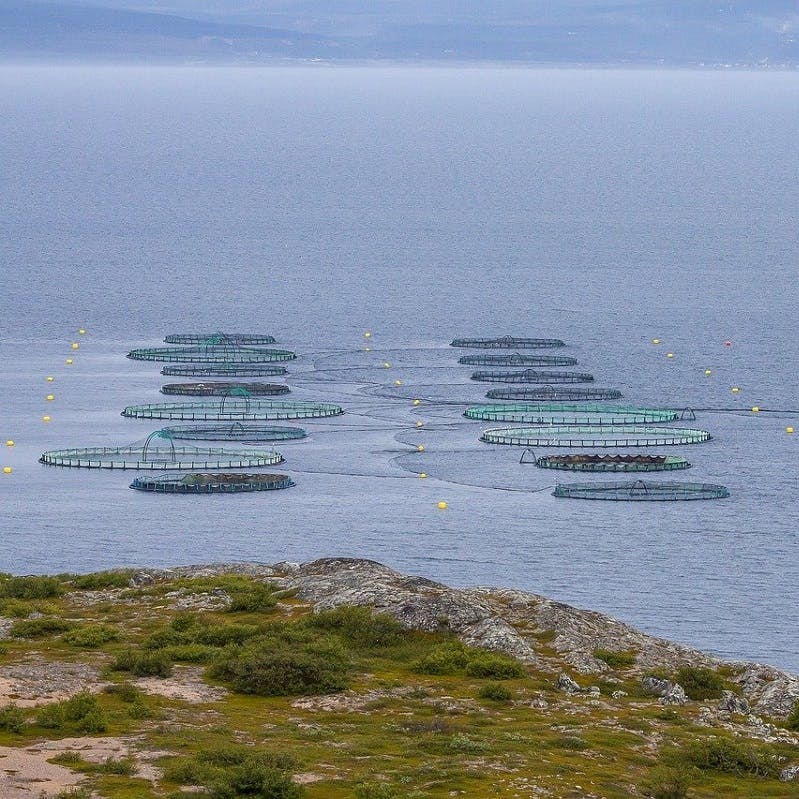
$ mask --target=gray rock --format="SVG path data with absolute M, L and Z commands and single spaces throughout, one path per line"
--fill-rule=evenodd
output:
M 678 683 L 670 683 L 666 692 L 658 698 L 658 703 L 664 705 L 685 705 L 688 700 L 684 690 Z
M 628 695 L 626 691 L 621 690 L 617 690 L 612 693 L 612 698 L 617 700 L 627 696 Z
M 597 686 L 592 686 L 587 689 L 588 694 L 589 694 L 593 697 L 599 697 L 601 694 L 600 688 Z
M 749 714 L 750 710 L 750 704 L 745 698 L 734 693 L 732 691 L 724 690 L 718 705 L 718 710 L 745 715 Z
M 574 694 L 582 692 L 582 689 L 578 683 L 566 673 L 561 673 L 558 678 L 557 685 L 558 688 L 563 691 L 570 694 Z
M 799 764 L 794 766 L 786 767 L 780 772 L 779 779 L 784 782 L 793 781 L 799 779 Z
M 669 680 L 651 676 L 644 676 L 641 681 L 641 685 L 644 692 L 651 695 L 662 696 L 667 692 L 672 684 Z

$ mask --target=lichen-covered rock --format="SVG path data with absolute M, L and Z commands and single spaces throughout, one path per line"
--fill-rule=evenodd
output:
M 688 700 L 684 690 L 678 683 L 670 683 L 668 689 L 662 694 L 658 700 L 658 703 L 664 705 L 685 705 Z
M 669 680 L 650 675 L 642 677 L 641 682 L 642 690 L 647 694 L 658 696 L 664 695 L 669 689 L 672 684 Z
M 557 685 L 559 689 L 567 693 L 572 694 L 580 693 L 582 690 L 581 686 L 572 678 L 567 673 L 561 673 L 558 678 Z
M 790 766 L 785 768 L 780 772 L 779 779 L 784 782 L 794 781 L 799 779 L 799 764 L 794 766 Z
M 790 714 L 799 701 L 799 677 L 781 671 L 770 666 L 759 664 L 733 664 L 739 667 L 739 673 L 731 679 L 740 685 L 752 708 L 762 715 L 783 718 Z
M 745 698 L 734 693 L 732 691 L 724 690 L 717 708 L 721 711 L 746 715 L 750 713 L 750 704 Z

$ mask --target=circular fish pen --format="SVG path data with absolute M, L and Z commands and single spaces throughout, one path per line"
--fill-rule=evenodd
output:
M 523 383 L 560 384 L 593 382 L 593 375 L 585 373 L 567 372 L 539 371 L 528 369 L 520 372 L 512 371 L 477 370 L 471 376 L 472 380 L 483 382 Z
M 203 333 L 175 334 L 167 335 L 164 339 L 164 343 L 175 344 L 246 345 L 270 345 L 275 343 L 276 339 L 271 335 L 214 332 L 216 333 Z
M 519 353 L 511 354 L 476 354 L 461 356 L 457 363 L 467 365 L 498 366 L 572 366 L 578 363 L 576 358 L 565 356 L 553 356 L 527 355 Z
M 561 339 L 519 338 L 507 335 L 502 337 L 494 338 L 456 338 L 449 345 L 453 347 L 481 349 L 522 349 L 553 348 L 567 346 Z
M 471 419 L 487 421 L 512 421 L 543 424 L 574 425 L 622 425 L 670 422 L 678 419 L 679 413 L 673 410 L 644 408 L 632 406 L 606 405 L 588 403 L 578 404 L 550 404 L 518 403 L 499 405 L 483 405 L 470 407 L 464 412 L 464 416 Z
M 287 361 L 296 358 L 296 354 L 286 350 L 268 349 L 220 345 L 200 345 L 198 346 L 173 348 L 167 347 L 134 349 L 127 353 L 127 358 L 135 360 L 184 363 L 263 363 Z
M 129 487 L 138 490 L 159 493 L 202 494 L 219 493 L 236 493 L 284 489 L 296 485 L 288 475 L 267 473 L 243 474 L 188 473 L 180 475 L 165 475 L 157 477 L 136 477 Z
M 691 464 L 684 458 L 680 456 L 646 455 L 612 454 L 603 455 L 587 454 L 542 456 L 530 461 L 524 460 L 525 449 L 520 463 L 532 462 L 540 468 L 575 471 L 594 472 L 645 472 L 682 470 L 690 468 Z
M 288 371 L 286 367 L 266 364 L 206 363 L 208 364 L 172 364 L 164 366 L 161 370 L 161 374 L 165 376 L 220 377 L 261 377 L 286 375 Z
M 623 397 L 622 392 L 614 389 L 588 388 L 564 388 L 545 385 L 541 387 L 519 388 L 499 388 L 489 390 L 486 394 L 487 399 L 560 402 L 617 400 Z
M 197 382 L 199 383 L 184 383 L 166 384 L 161 389 L 161 393 L 168 395 L 205 396 L 225 396 L 229 395 L 246 396 L 276 396 L 289 393 L 289 387 L 283 384 L 254 383 L 215 382 L 207 383 Z
M 609 482 L 564 484 L 556 486 L 553 493 L 554 497 L 594 500 L 623 501 L 681 501 L 726 498 L 731 495 L 725 486 L 714 484 L 679 482 L 648 482 L 639 479 L 632 482 Z
M 191 403 L 164 403 L 127 406 L 120 414 L 128 418 L 149 419 L 169 419 L 193 421 L 264 421 L 321 418 L 344 414 L 343 408 L 337 404 L 306 401 L 287 401 L 240 398 L 231 399 L 226 397 L 219 401 L 210 401 Z
M 710 440 L 711 436 L 707 431 L 694 429 L 638 426 L 632 425 L 543 425 L 528 427 L 497 428 L 484 430 L 479 439 L 486 443 L 531 447 L 540 446 L 612 448 L 679 445 L 700 443 Z
M 237 422 L 201 425 L 172 426 L 163 428 L 162 432 L 177 440 L 239 441 L 246 443 L 252 443 L 297 440 L 304 439 L 308 435 L 304 429 L 296 427 L 281 427 Z
M 162 431 L 155 431 L 143 442 L 120 447 L 101 447 L 64 449 L 44 452 L 38 460 L 43 464 L 68 467 L 87 468 L 154 470 L 175 469 L 223 469 L 246 468 L 275 465 L 284 461 L 280 453 L 272 451 L 253 452 L 216 448 L 203 448 L 192 446 L 176 446 L 170 435 Z

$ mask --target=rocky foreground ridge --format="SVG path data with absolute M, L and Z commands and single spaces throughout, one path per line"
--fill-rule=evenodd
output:
M 301 564 L 284 562 L 271 565 L 252 563 L 201 565 L 139 571 L 131 580 L 137 586 L 180 578 L 238 574 L 266 580 L 296 592 L 297 598 L 313 604 L 315 611 L 346 605 L 364 606 L 392 615 L 409 629 L 429 631 L 450 630 L 468 645 L 508 654 L 540 670 L 553 673 L 561 689 L 568 693 L 591 693 L 590 680 L 602 677 L 611 670 L 607 663 L 593 654 L 600 650 L 635 652 L 633 671 L 640 672 L 645 689 L 660 697 L 661 704 L 682 704 L 687 700 L 680 686 L 668 680 L 642 676 L 654 669 L 675 670 L 685 665 L 728 668 L 730 681 L 740 686 L 740 693 L 725 692 L 718 704 L 718 713 L 746 714 L 752 727 L 762 729 L 757 737 L 768 739 L 771 733 L 781 736 L 760 717 L 785 718 L 799 701 L 799 676 L 760 663 L 723 661 L 701 651 L 646 634 L 602 613 L 579 609 L 532 593 L 506 588 L 478 588 L 456 589 L 425 578 L 405 575 L 379 563 L 366 559 L 327 558 Z M 577 680 L 562 672 L 565 664 L 577 675 Z

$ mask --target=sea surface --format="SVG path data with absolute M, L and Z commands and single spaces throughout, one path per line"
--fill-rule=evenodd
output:
M 0 457 L 14 471 L 0 475 L 0 569 L 20 574 L 236 560 L 297 561 L 326 556 L 364 557 L 455 585 L 510 585 L 611 614 L 640 628 L 731 658 L 757 659 L 799 672 L 799 477 L 797 473 L 799 431 L 799 75 L 787 73 L 332 67 L 266 68 L 0 67 L 0 439 L 16 441 Z M 216 330 L 271 333 L 299 355 L 286 379 L 294 398 L 339 401 L 347 414 L 303 423 L 310 437 L 280 446 L 296 486 L 287 491 L 237 496 L 157 496 L 129 490 L 131 472 L 46 467 L 36 461 L 45 449 L 140 442 L 160 424 L 121 418 L 124 406 L 162 400 L 159 364 L 127 360 L 129 348 L 158 344 L 165 334 Z M 476 383 L 449 343 L 454 337 L 508 335 L 562 338 L 596 386 L 620 389 L 631 404 L 698 409 L 692 425 L 712 432 L 710 443 L 656 450 L 689 457 L 693 469 L 653 477 L 725 484 L 730 499 L 680 503 L 618 503 L 555 499 L 552 485 L 580 478 L 519 463 L 520 449 L 479 443 L 481 429 L 502 424 L 467 421 L 461 412 L 495 386 Z

